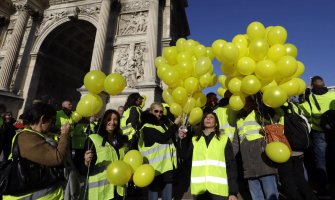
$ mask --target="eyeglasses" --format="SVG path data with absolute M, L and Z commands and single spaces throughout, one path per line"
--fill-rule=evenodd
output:
M 163 111 L 161 110 L 153 110 L 154 113 L 158 113 L 163 114 Z

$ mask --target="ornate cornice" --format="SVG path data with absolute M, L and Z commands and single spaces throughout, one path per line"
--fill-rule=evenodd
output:
M 18 11 L 27 10 L 32 17 L 37 17 L 35 16 L 39 15 L 44 12 L 44 11 L 49 5 L 48 0 L 14 0 L 13 3 L 15 7 L 16 11 Z

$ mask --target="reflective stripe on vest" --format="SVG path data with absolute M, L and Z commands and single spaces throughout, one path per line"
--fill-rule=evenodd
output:
M 56 119 L 55 126 L 59 128 L 63 125 L 66 125 L 64 124 L 68 123 L 70 124 L 72 129 L 73 129 L 73 127 L 74 121 L 70 118 L 72 117 L 67 116 L 63 110 L 59 110 L 58 112 L 57 110 Z
M 255 140 L 263 137 L 264 136 L 259 133 L 262 127 L 259 124 L 256 120 L 256 118 L 255 111 L 252 111 L 245 119 L 241 118 L 237 121 L 237 124 L 238 134 L 240 138 L 240 142 L 242 143 L 242 142 L 245 138 L 249 141 Z
M 221 131 L 229 137 L 230 141 L 233 141 L 234 137 L 234 135 L 236 128 L 236 124 L 235 126 L 236 120 L 235 113 L 230 108 L 226 107 L 219 107 L 213 112 L 215 112 L 219 120 L 219 124 L 220 130 Z
M 225 152 L 224 150 L 226 146 L 228 138 L 226 135 L 222 134 L 219 139 L 214 136 L 207 147 L 204 137 L 200 137 L 200 138 L 197 142 L 195 137 L 192 138 L 193 148 L 192 166 L 191 177 L 191 194 L 196 195 L 201 194 L 207 191 L 213 194 L 221 196 L 228 197 L 228 183 L 226 167 Z
M 131 123 L 128 123 L 127 125 L 127 120 L 128 120 L 130 116 L 130 112 L 132 108 L 135 108 L 139 114 L 139 119 L 137 120 L 141 121 L 140 117 L 141 111 L 139 107 L 135 106 L 131 106 L 125 111 L 124 112 L 121 118 L 121 121 L 120 126 L 122 131 L 124 135 L 127 135 L 130 140 L 132 137 L 136 132 L 135 128 L 133 127 L 132 127 Z
M 78 123 L 74 128 L 72 138 L 71 140 L 72 144 L 72 148 L 75 149 L 84 149 L 84 146 L 87 136 L 85 129 L 86 130 L 88 126 L 88 124 Z
M 15 196 L 7 195 L 3 196 L 3 200 L 44 200 L 55 200 L 64 199 L 64 192 L 61 186 L 57 185 L 58 186 L 52 186 L 48 188 L 44 189 L 28 194 L 19 196 Z
M 174 145 L 173 144 L 171 139 L 169 143 L 170 144 L 163 144 L 155 143 L 151 146 L 149 147 L 145 147 L 143 139 L 143 132 L 142 132 L 144 127 L 151 128 L 158 130 L 162 135 L 165 131 L 162 126 L 157 126 L 150 124 L 147 123 L 142 126 L 138 148 L 144 158 L 148 161 L 150 165 L 152 165 L 156 172 L 156 176 L 170 170 L 172 170 L 177 167 L 176 150 Z
M 107 141 L 102 147 L 103 139 L 100 135 L 96 134 L 92 134 L 88 136 L 91 139 L 95 146 L 97 159 L 95 163 L 95 167 L 97 167 L 89 177 L 89 181 L 88 186 L 89 187 L 88 196 L 89 199 L 96 199 L 100 200 L 107 199 L 114 199 L 114 194 L 115 186 L 109 183 L 106 178 L 107 177 L 106 172 L 104 168 L 106 169 L 109 164 L 119 159 L 118 158 L 116 151 Z M 123 194 L 123 190 L 122 192 L 118 193 L 122 196 Z

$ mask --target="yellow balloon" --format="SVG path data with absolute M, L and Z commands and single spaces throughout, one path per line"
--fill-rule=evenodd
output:
M 211 47 L 206 47 L 206 54 L 209 59 L 210 57 L 210 60 L 213 60 L 215 56 L 213 52 Z
M 240 92 L 241 90 L 241 78 L 239 77 L 234 77 L 229 81 L 228 86 L 228 88 L 231 93 L 236 94 Z
M 177 68 L 175 69 L 178 71 L 179 75 L 179 77 L 183 78 L 184 79 L 185 79 L 189 77 L 193 74 L 194 67 L 191 61 L 183 61 L 179 63 Z
M 286 55 L 292 56 L 292 57 L 296 58 L 298 53 L 298 51 L 295 45 L 288 43 L 287 43 L 283 46 L 285 47 Z
M 220 70 L 221 70 L 223 74 L 230 76 L 235 76 L 239 75 L 238 70 L 237 72 L 236 67 L 232 64 L 221 63 Z
M 265 90 L 269 88 L 276 87 L 278 86 L 277 82 L 274 80 L 270 81 L 272 80 L 268 81 L 263 81 L 262 84 L 261 92 L 263 92 L 263 94 Z
M 283 78 L 287 77 L 291 77 L 292 76 L 296 73 L 298 65 L 298 64 L 295 58 L 291 56 L 283 56 L 282 59 L 281 57 L 277 63 L 277 69 L 279 73 Z
M 157 69 L 157 76 L 161 79 L 163 79 L 164 74 L 171 69 L 171 66 L 167 64 L 164 64 L 160 65 Z
M 220 87 L 217 89 L 217 94 L 222 97 L 224 97 L 224 95 L 227 90 L 227 89 Z
M 268 144 L 267 143 L 265 150 L 266 155 L 273 161 L 277 163 L 284 163 L 290 159 L 291 153 L 289 147 L 285 144 L 281 142 L 272 142 Z
M 278 87 L 272 87 L 265 90 L 262 98 L 265 105 L 266 105 L 273 108 L 277 108 L 283 105 L 287 100 L 287 95 L 285 91 L 282 88 Z
M 213 68 L 212 63 L 210 59 L 206 57 L 205 57 L 198 59 L 198 60 L 195 64 L 195 71 L 196 75 L 200 77 L 200 76 L 205 74 L 211 71 L 212 69 L 210 68 Z
M 172 95 L 172 91 L 168 90 L 170 89 L 166 89 L 164 90 L 163 91 L 162 95 L 164 102 L 165 102 L 170 105 L 173 103 L 174 103 L 173 97 Z
M 200 59 L 198 58 L 206 57 L 207 55 L 207 50 L 205 46 L 203 45 L 198 45 L 194 47 L 194 50 L 193 50 L 196 57 L 196 58 Z
M 293 77 L 297 77 L 301 76 L 304 72 L 305 71 L 305 67 L 303 63 L 301 61 L 297 61 L 297 69 L 294 75 L 293 76 Z
M 218 82 L 224 87 L 227 87 L 225 85 L 225 81 L 227 77 L 224 75 L 220 75 L 218 78 Z
M 282 57 L 286 55 L 286 47 L 285 49 L 284 45 L 280 44 L 276 44 L 272 46 L 271 46 L 267 54 L 268 59 L 272 60 L 272 61 L 276 62 Z
M 123 161 L 119 160 L 118 160 L 111 163 L 106 170 L 107 176 L 107 178 L 111 184 L 119 186 L 122 186 L 126 184 L 130 179 L 132 174 L 132 170 L 130 166 L 131 165 L 129 165 Z
M 234 43 L 236 45 L 241 44 L 245 46 L 248 46 L 248 40 L 246 36 L 246 35 L 239 34 L 235 36 L 234 37 L 232 41 L 232 43 Z
M 139 151 L 137 150 L 131 150 L 129 151 L 125 154 L 125 155 L 123 159 L 123 161 L 131 166 L 132 170 L 133 173 L 138 167 L 142 165 L 143 161 L 143 157 Z
M 245 97 L 241 95 L 232 95 L 229 99 L 229 107 L 234 110 L 237 111 L 241 110 L 245 105 Z
M 170 111 L 173 115 L 178 116 L 180 116 L 182 114 L 183 110 L 181 105 L 177 103 L 172 103 L 170 106 Z
M 192 62 L 192 54 L 189 52 L 179 52 L 177 56 L 177 59 L 178 63 L 185 61 L 188 62 Z
M 166 84 L 171 87 L 173 87 L 177 85 L 178 85 L 180 78 L 179 74 L 177 70 L 173 68 L 168 68 L 164 74 L 161 76 L 163 76 L 162 79 L 165 83 Z
M 249 57 L 243 57 L 239 59 L 237 64 L 236 69 L 240 74 L 245 75 L 249 75 L 253 73 L 254 73 L 256 65 L 255 61 Z
M 203 115 L 203 112 L 201 108 L 197 107 L 196 107 L 192 109 L 190 113 L 189 119 L 189 123 L 192 125 L 196 125 L 196 124 L 200 123 Z
M 274 26 L 268 33 L 267 38 L 270 45 L 279 44 L 284 44 L 286 42 L 287 36 L 287 32 L 285 28 L 281 26 Z
M 273 27 L 274 26 L 269 26 L 265 28 L 265 35 L 264 35 L 266 39 L 268 36 L 269 31 L 270 31 Z
M 224 61 L 228 63 L 234 63 L 238 60 L 239 56 L 239 50 L 235 44 L 233 43 L 228 42 L 224 44 L 221 51 L 221 56 Z
M 186 40 L 185 38 L 179 38 L 176 42 L 176 46 L 178 51 L 180 52 L 185 50 L 185 46 Z
M 258 78 L 263 80 L 267 80 L 274 79 L 275 74 L 277 73 L 277 69 L 276 65 L 273 61 L 269 60 L 262 60 L 256 64 L 255 73 Z
M 200 75 L 199 82 L 200 86 L 203 87 L 208 87 L 212 82 L 212 77 L 210 73 L 207 73 L 205 74 L 201 76 Z
M 265 33 L 265 28 L 263 24 L 259 22 L 255 21 L 255 22 L 250 23 L 247 28 L 247 31 L 246 32 L 248 36 L 250 39 L 251 40 L 260 39 L 264 37 Z
M 207 99 L 206 94 L 205 96 L 202 92 L 198 92 L 192 95 L 194 96 L 192 96 L 196 101 L 196 106 L 199 107 L 203 107 L 206 103 Z
M 98 95 L 92 94 L 88 94 L 84 96 L 83 96 L 78 103 L 76 108 L 76 112 L 83 117 L 87 117 L 92 116 L 98 113 L 102 107 L 103 103 L 101 97 Z
M 299 78 L 292 78 L 298 83 L 299 87 L 298 95 L 301 94 L 303 94 L 305 92 L 306 88 L 306 83 L 304 82 L 305 81 Z
M 98 70 L 92 70 L 85 75 L 84 80 L 84 85 L 87 90 L 91 93 L 93 94 L 97 94 L 104 90 L 104 83 L 106 76 L 102 71 Z
M 172 46 L 173 47 L 166 47 L 163 51 L 163 56 L 168 62 L 168 64 L 175 65 L 177 63 L 177 59 L 178 51 L 176 47 Z
M 242 92 L 250 95 L 255 94 L 261 89 L 261 83 L 256 76 L 252 75 L 248 75 L 243 78 L 241 82 L 241 88 L 240 88 Z
M 290 80 L 280 84 L 279 87 L 283 89 L 285 91 L 286 91 L 288 97 L 289 97 L 293 96 L 298 95 L 300 87 L 298 82 L 294 79 L 292 79 Z
M 211 74 L 211 81 L 208 87 L 213 87 L 215 84 L 216 86 L 217 80 L 218 79 L 216 74 L 214 73 L 215 74 Z
M 193 53 L 194 47 L 199 43 L 191 39 L 190 39 L 186 41 L 184 47 L 185 45 L 185 51 L 189 51 L 187 52 Z
M 157 68 L 163 65 L 163 64 L 167 64 L 167 63 L 166 59 L 160 56 L 158 57 L 156 57 L 154 63 L 156 67 Z
M 256 39 L 251 42 L 249 48 L 249 57 L 250 57 L 256 61 L 260 61 L 260 60 L 264 59 L 267 54 L 269 47 L 269 46 L 266 40 L 264 39 Z
M 142 108 L 144 108 L 147 97 L 144 95 L 140 95 L 143 97 L 142 104 L 139 106 Z
M 184 105 L 183 110 L 184 113 L 189 114 L 194 107 L 196 107 L 196 100 L 194 98 L 190 97 L 189 97 Z
M 77 122 L 81 120 L 82 116 L 76 111 L 75 111 L 71 113 L 71 119 L 75 122 Z
M 187 99 L 187 92 L 185 88 L 181 87 L 178 87 L 174 89 L 172 93 L 172 94 L 174 101 L 175 102 L 180 104 L 184 104 L 184 103 Z
M 249 50 L 248 46 L 241 44 L 236 44 L 236 46 L 239 50 L 239 58 L 246 57 L 250 56 L 249 55 Z
M 106 92 L 111 95 L 116 95 L 122 92 L 126 86 L 126 82 L 125 78 L 121 75 L 116 73 L 110 73 L 106 78 L 104 82 L 104 87 Z
M 133 178 L 134 184 L 138 187 L 145 187 L 149 185 L 150 185 L 153 180 L 155 176 L 155 171 L 153 167 L 149 164 L 144 164 L 139 167 L 138 167 L 134 173 Z
M 187 78 L 184 82 L 184 86 L 188 94 L 192 94 L 199 90 L 199 81 L 198 79 L 193 77 L 191 77 Z
M 211 47 L 212 47 L 213 54 L 217 57 L 221 55 L 221 53 L 223 46 L 226 42 L 225 40 L 219 39 L 217 40 L 216 40 L 213 42 Z

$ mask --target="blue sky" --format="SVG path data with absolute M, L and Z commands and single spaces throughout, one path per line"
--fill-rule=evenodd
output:
M 188 39 L 194 39 L 207 46 L 211 46 L 212 42 L 218 39 L 223 39 L 230 42 L 234 36 L 238 34 L 245 34 L 247 26 L 254 21 L 262 22 L 266 27 L 280 25 L 286 28 L 288 35 L 286 43 L 292 43 L 297 47 L 298 51 L 297 59 L 303 62 L 305 66 L 305 72 L 302 76 L 306 83 L 309 84 L 309 78 L 314 75 L 319 75 L 323 77 L 328 86 L 335 86 L 335 0 L 236 0 L 188 0 L 189 4 L 186 11 L 191 33 Z M 216 74 L 220 75 L 219 64 L 215 62 L 215 70 Z M 216 91 L 217 86 L 205 90 L 204 92 Z

